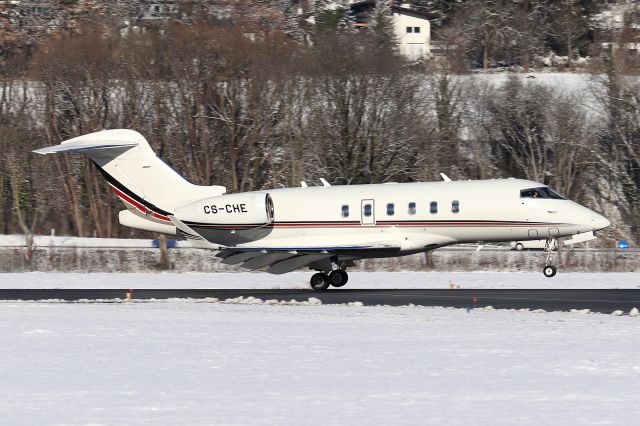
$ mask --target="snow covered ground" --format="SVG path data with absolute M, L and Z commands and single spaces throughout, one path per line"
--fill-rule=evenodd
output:
M 225 424 L 243 425 L 358 424 L 536 425 L 636 424 L 640 415 L 640 318 L 594 314 L 516 312 L 449 309 L 327 306 L 251 306 L 191 301 L 161 301 L 94 304 L 0 302 L 0 376 L 0 416 L 3 424 Z
M 309 288 L 309 280 L 311 272 L 294 272 L 283 275 L 273 275 L 261 272 L 205 273 L 45 273 L 36 272 L 0 274 L 0 288 L 103 288 L 107 289 L 182 288 L 198 289 L 207 288 L 237 288 L 290 289 Z M 536 289 L 640 288 L 640 273 L 566 273 L 561 271 L 553 278 L 545 278 L 541 272 L 532 273 L 522 272 L 349 272 L 349 282 L 345 288 L 355 289 L 362 288 L 410 288 L 441 289 L 453 287 L 460 288 L 505 288 Z

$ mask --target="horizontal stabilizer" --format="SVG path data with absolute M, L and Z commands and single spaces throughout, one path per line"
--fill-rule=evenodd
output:
M 38 149 L 32 152 L 45 155 L 47 154 L 65 152 L 79 152 L 97 150 L 130 148 L 136 146 L 136 142 L 129 141 L 107 140 L 102 140 L 98 141 L 92 140 L 74 139 L 67 142 L 63 142 L 62 144 Z

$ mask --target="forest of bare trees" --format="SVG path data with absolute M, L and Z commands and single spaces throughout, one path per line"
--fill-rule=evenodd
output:
M 79 34 L 45 41 L 30 58 L 0 70 L 0 233 L 50 233 L 85 236 L 122 237 L 135 233 L 117 223 L 117 212 L 122 209 L 95 168 L 78 155 L 38 157 L 30 151 L 85 133 L 111 128 L 132 128 L 144 134 L 160 157 L 194 183 L 202 185 L 225 185 L 230 192 L 298 185 L 302 179 L 316 183 L 321 176 L 336 184 L 346 184 L 435 180 L 441 171 L 456 179 L 520 177 L 546 183 L 573 199 L 607 215 L 613 222 L 601 242 L 621 238 L 640 240 L 640 79 L 627 75 L 614 54 L 597 74 L 574 77 L 588 80 L 585 90 L 569 90 L 514 74 L 500 82 L 452 73 L 446 66 L 427 70 L 407 64 L 373 33 L 344 34 L 339 31 L 318 34 L 311 45 L 300 43 L 278 31 L 248 34 L 241 27 L 174 23 L 160 30 L 132 33 L 125 37 L 108 33 Z

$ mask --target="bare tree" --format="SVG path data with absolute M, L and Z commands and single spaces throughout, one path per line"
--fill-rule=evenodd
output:
M 640 105 L 640 86 L 633 80 L 624 76 L 619 72 L 623 62 L 611 61 L 608 65 L 608 71 L 603 78 L 596 80 L 602 89 L 597 92 L 604 120 L 600 123 L 598 136 L 600 148 L 596 153 L 600 170 L 608 185 L 607 197 L 616 205 L 630 227 L 636 240 L 640 240 Z
M 549 182 L 551 166 L 551 146 L 545 136 L 545 129 L 547 125 L 547 117 L 545 107 L 552 97 L 551 91 L 547 88 L 532 84 L 524 85 L 518 77 L 512 75 L 503 86 L 498 96 L 492 97 L 488 100 L 491 113 L 491 120 L 486 123 L 489 133 L 492 137 L 494 156 L 502 162 L 507 173 L 512 176 L 525 178 L 538 182 Z
M 572 68 L 572 64 L 575 54 L 576 43 L 580 38 L 584 36 L 588 29 L 588 26 L 582 9 L 580 0 L 561 0 L 555 3 L 555 9 L 553 15 L 553 31 L 556 36 L 561 42 L 566 50 L 568 59 L 567 64 L 567 68 Z
M 527 73 L 530 67 L 533 56 L 542 53 L 545 47 L 545 38 L 549 28 L 549 16 L 551 11 L 548 2 L 544 0 L 523 0 L 515 5 L 513 24 L 514 30 L 513 46 L 518 55 L 518 59 Z
M 314 67 L 316 71 L 313 111 L 311 111 L 312 141 L 316 148 L 318 164 L 322 166 L 318 171 L 324 171 L 334 182 L 351 183 L 380 182 L 399 179 L 404 181 L 411 175 L 406 172 L 414 166 L 419 137 L 414 131 L 421 115 L 420 106 L 423 101 L 418 86 L 410 74 L 404 72 L 394 54 L 378 43 L 375 38 L 364 36 L 358 41 L 359 45 L 353 51 L 346 47 L 354 45 L 352 40 L 340 36 L 323 39 L 316 47 Z
M 468 47 L 472 53 L 477 52 L 479 47 L 482 69 L 490 69 L 494 51 L 505 44 L 511 42 L 514 32 L 513 25 L 514 3 L 506 0 L 469 0 L 459 10 L 456 18 L 457 24 L 468 39 Z

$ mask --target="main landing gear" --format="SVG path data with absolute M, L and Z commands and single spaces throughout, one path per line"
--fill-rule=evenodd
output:
M 343 269 L 337 269 L 332 271 L 328 274 L 321 272 L 316 273 L 311 277 L 310 282 L 312 288 L 317 291 L 322 291 L 326 290 L 330 286 L 337 287 L 341 287 L 345 285 L 348 280 L 348 276 L 347 272 Z
M 555 255 L 554 247 L 556 246 L 554 239 L 547 239 L 545 246 L 545 250 L 544 250 L 546 257 L 545 265 L 543 269 L 543 273 L 546 277 L 550 278 L 556 275 L 557 269 L 553 264 L 552 266 L 553 259 Z

